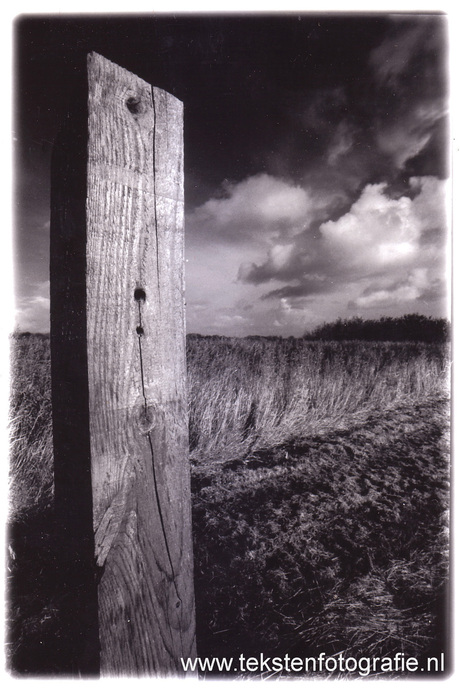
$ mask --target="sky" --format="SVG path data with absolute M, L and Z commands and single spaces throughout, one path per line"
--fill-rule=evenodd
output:
M 17 322 L 21 330 L 49 331 L 49 169 L 52 146 L 63 115 L 65 84 L 82 54 L 94 50 L 184 101 L 186 295 L 188 332 L 237 336 L 256 335 L 300 336 L 320 324 L 340 318 L 394 316 L 417 312 L 432 317 L 447 316 L 449 284 L 447 257 L 449 204 L 447 25 L 443 15 L 416 14 L 289 14 L 111 15 L 23 16 L 14 24 L 14 125 L 15 219 L 14 252 Z

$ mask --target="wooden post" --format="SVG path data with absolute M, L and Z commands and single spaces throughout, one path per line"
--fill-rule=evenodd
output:
M 94 559 L 93 579 L 96 584 L 101 673 L 106 675 L 183 674 L 181 660 L 195 655 L 195 634 L 188 429 L 186 391 L 183 231 L 183 103 L 93 52 L 88 57 L 80 90 L 84 103 L 75 105 L 56 149 L 52 185 L 51 270 L 51 333 L 57 506 L 69 538 L 80 555 L 65 554 L 69 562 L 84 561 L 90 548 Z M 91 534 L 85 524 L 91 511 Z M 75 489 L 87 495 L 75 497 Z

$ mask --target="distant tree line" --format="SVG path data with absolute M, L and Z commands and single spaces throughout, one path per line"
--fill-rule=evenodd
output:
M 432 343 L 447 342 L 450 338 L 450 325 L 447 319 L 427 317 L 419 314 L 408 314 L 401 317 L 382 317 L 378 320 L 365 320 L 360 317 L 356 317 L 349 319 L 339 319 L 331 323 L 325 323 L 304 334 L 304 339 L 311 340 L 334 340 L 338 341 L 351 340 L 378 341 L 391 341 L 398 342 L 411 341 Z
M 436 318 L 428 317 L 418 314 L 407 314 L 401 317 L 382 317 L 378 320 L 365 320 L 360 317 L 354 317 L 350 319 L 338 319 L 331 323 L 325 323 L 304 334 L 302 339 L 309 340 L 325 340 L 340 341 L 351 340 L 374 341 L 411 342 L 442 343 L 449 340 L 451 333 L 450 322 L 445 318 Z M 222 335 L 203 335 L 196 333 L 187 334 L 187 340 L 229 341 L 236 338 Z M 34 333 L 17 331 L 12 335 L 16 338 L 29 337 L 48 339 L 50 333 Z M 276 335 L 266 336 L 250 335 L 243 338 L 249 340 L 267 340 L 280 341 L 286 338 Z M 297 339 L 291 336 L 286 339 Z
M 21 331 L 17 329 L 13 332 L 12 336 L 19 339 L 33 337 L 33 338 L 45 340 L 50 338 L 50 334 L 48 333 L 37 332 Z

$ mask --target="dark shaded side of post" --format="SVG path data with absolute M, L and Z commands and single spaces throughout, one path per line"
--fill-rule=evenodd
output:
M 97 675 L 99 671 L 99 645 L 96 570 L 94 563 L 94 541 L 92 521 L 92 502 L 88 391 L 86 289 L 86 207 L 88 118 L 86 64 L 83 60 L 72 83 L 72 98 L 53 151 L 51 175 L 50 265 L 52 398 L 56 517 L 60 534 L 55 549 L 58 594 L 61 616 L 60 636 L 56 640 L 56 666 L 66 675 Z

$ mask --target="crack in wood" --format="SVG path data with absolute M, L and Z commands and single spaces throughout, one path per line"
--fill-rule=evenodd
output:
M 152 471 L 155 496 L 161 527 L 164 542 L 168 560 L 171 570 L 172 580 L 178 601 L 176 603 L 176 608 L 182 607 L 183 602 L 178 590 L 176 576 L 166 531 L 165 523 L 162 511 L 156 473 L 154 450 L 151 434 L 151 430 L 147 430 L 146 434 L 148 441 L 150 450 Z M 146 420 L 150 421 L 149 416 L 149 407 L 145 389 L 143 360 L 142 351 L 142 343 L 141 341 L 142 335 L 139 331 L 139 328 L 143 334 L 142 314 L 141 303 L 144 303 L 140 299 L 137 301 L 139 314 L 139 325 L 137 326 L 139 349 L 141 381 L 142 393 L 144 401 L 144 413 Z
M 158 223 L 157 220 L 157 202 L 156 179 L 156 131 L 157 117 L 153 84 L 151 90 L 152 106 L 154 119 L 153 120 L 153 132 L 152 136 L 153 154 L 153 161 L 152 165 L 153 173 L 153 193 L 154 197 L 153 201 L 154 207 L 154 221 L 155 229 L 156 251 L 157 281 L 159 294 L 160 292 L 160 276 L 159 253 Z M 161 300 L 159 302 L 161 305 Z

